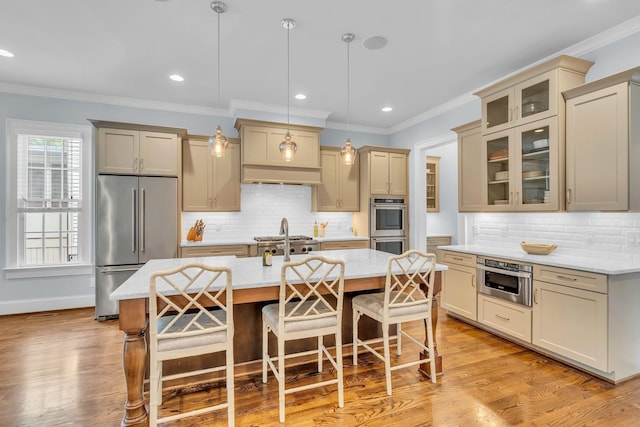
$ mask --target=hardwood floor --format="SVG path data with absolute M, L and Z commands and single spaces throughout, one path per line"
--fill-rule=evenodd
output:
M 507 426 L 516 425 L 539 426 L 628 426 L 640 424 L 640 378 L 615 386 L 447 317 L 442 311 L 438 327 L 439 352 L 444 356 L 444 374 L 435 385 L 423 378 L 412 367 L 393 373 L 393 397 L 386 396 L 383 364 L 370 355 L 360 355 L 358 366 L 352 366 L 349 358 L 345 357 L 345 408 L 337 408 L 337 392 L 335 386 L 286 396 L 286 425 L 297 426 Z M 124 383 L 121 367 L 123 334 L 118 330 L 117 321 L 95 322 L 92 308 L 58 312 L 0 317 L 0 426 L 118 426 L 123 415 Z M 270 374 L 268 384 L 262 384 L 260 374 L 237 377 L 235 390 L 236 402 L 236 426 L 279 426 L 277 383 Z M 224 387 L 189 393 L 170 391 L 164 394 L 163 411 L 176 411 L 225 395 Z M 203 426 L 226 425 L 226 414 L 220 413 L 184 420 L 171 426 Z M 293 368 L 287 371 L 288 376 L 304 377 L 313 368 L 308 365 L 301 369 Z M 414 350 L 408 342 L 401 357 L 413 356 Z M 307 375 L 306 381 L 318 379 L 317 375 Z

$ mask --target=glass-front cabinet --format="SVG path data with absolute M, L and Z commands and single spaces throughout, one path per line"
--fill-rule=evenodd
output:
M 489 135 L 483 137 L 483 146 L 484 168 L 486 179 L 486 211 L 512 211 L 516 210 L 537 211 L 550 211 L 559 209 L 559 167 L 557 129 L 557 116 Z
M 532 78 L 523 83 L 519 84 L 483 98 L 482 105 L 484 119 L 482 125 L 484 134 L 492 133 L 498 131 L 556 115 L 558 107 L 557 85 L 558 73 L 555 69 Z

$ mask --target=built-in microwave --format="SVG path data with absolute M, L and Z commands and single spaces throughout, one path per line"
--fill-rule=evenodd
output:
M 407 206 L 404 198 L 372 198 L 370 206 L 370 237 L 397 237 L 401 236 L 406 237 L 407 233 Z
M 377 250 L 387 252 L 398 255 L 404 253 L 407 249 L 407 238 L 403 237 L 384 237 L 380 238 L 371 238 L 371 248 Z

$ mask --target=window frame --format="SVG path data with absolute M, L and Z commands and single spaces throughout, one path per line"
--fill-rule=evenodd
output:
M 92 126 L 85 125 L 45 122 L 14 119 L 6 119 L 6 175 L 5 210 L 6 214 L 5 231 L 6 241 L 5 245 L 6 261 L 4 270 L 7 279 L 92 274 L 93 270 L 92 257 L 92 222 L 93 212 L 92 205 L 93 183 L 92 179 L 93 173 L 92 163 L 93 151 Z M 59 137 L 82 138 L 81 155 L 81 189 L 82 201 L 80 210 L 81 214 L 78 229 L 78 261 L 71 263 L 55 264 L 32 266 L 19 266 L 20 256 L 18 252 L 22 246 L 19 239 L 24 238 L 24 217 L 18 209 L 17 202 L 18 180 L 18 138 L 19 134 L 32 134 Z

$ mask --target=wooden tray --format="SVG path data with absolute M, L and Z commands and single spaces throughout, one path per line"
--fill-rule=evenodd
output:
M 546 255 L 550 253 L 557 248 L 557 245 L 553 244 L 528 243 L 527 243 L 523 241 L 520 244 L 523 250 L 529 254 L 535 254 Z

